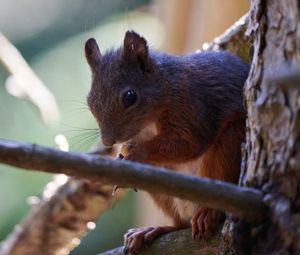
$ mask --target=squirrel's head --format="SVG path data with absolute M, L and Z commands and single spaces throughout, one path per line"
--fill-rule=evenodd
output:
M 92 74 L 92 86 L 87 99 L 88 105 L 92 113 L 98 122 L 101 132 L 102 143 L 106 146 L 111 146 L 116 143 L 122 143 L 131 139 L 137 135 L 150 121 L 154 121 L 157 117 L 160 110 L 160 104 L 162 95 L 158 71 L 154 60 L 150 58 L 147 43 L 145 39 L 133 31 L 128 31 L 125 35 L 123 46 L 116 50 L 111 50 L 102 55 L 98 47 L 96 40 L 91 38 L 85 43 L 85 53 L 87 61 L 91 68 Z

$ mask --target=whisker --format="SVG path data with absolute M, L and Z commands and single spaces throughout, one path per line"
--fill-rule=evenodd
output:
M 78 127 L 63 123 L 61 125 L 68 128 L 72 128 L 72 130 L 79 131 L 86 131 L 86 130 L 90 131 L 90 130 L 94 131 L 98 130 L 97 131 L 100 129 L 96 128 L 92 128 Z
M 84 107 L 80 108 L 76 108 L 69 110 L 63 111 L 64 114 L 70 114 L 75 112 L 80 113 L 86 113 L 90 114 L 89 108 L 87 107 Z
M 79 133 L 79 135 L 83 135 L 94 134 L 99 134 L 99 130 L 98 129 L 92 130 L 74 130 L 68 129 L 70 130 L 65 130 L 64 133 L 74 133 L 72 134 L 77 133 Z
M 86 139 L 93 136 L 98 137 L 99 137 L 99 134 L 97 133 L 91 133 L 87 134 L 79 134 L 72 137 L 71 139 L 77 141 L 80 139 L 82 139 L 86 138 Z
M 88 107 L 87 103 L 85 101 L 75 100 L 65 100 L 62 102 L 71 103 L 75 103 L 87 106 Z
M 93 133 L 87 135 L 83 135 L 81 134 L 76 136 L 71 139 L 74 140 L 70 142 L 70 147 L 74 147 L 80 149 L 80 148 L 83 149 L 89 147 L 89 149 L 99 141 L 99 134 Z

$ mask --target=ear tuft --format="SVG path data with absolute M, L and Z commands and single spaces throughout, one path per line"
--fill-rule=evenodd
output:
M 87 61 L 90 66 L 92 70 L 93 72 L 100 61 L 101 59 L 101 54 L 97 43 L 95 39 L 93 38 L 91 38 L 87 40 L 85 44 L 85 54 Z
M 124 48 L 123 50 L 125 59 L 130 61 L 134 61 L 138 60 L 140 63 L 145 64 L 148 58 L 148 50 L 147 41 L 142 37 L 140 35 L 133 31 L 127 31 L 125 35 L 124 42 Z

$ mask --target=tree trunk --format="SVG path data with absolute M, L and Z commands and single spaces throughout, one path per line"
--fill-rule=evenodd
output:
M 300 85 L 299 73 L 296 69 L 300 62 L 300 50 L 299 1 L 293 0 L 270 1 L 253 0 L 251 4 L 250 21 L 247 33 L 254 35 L 254 43 L 253 60 L 250 72 L 245 88 L 245 95 L 248 112 L 248 119 L 247 124 L 248 128 L 246 145 L 244 149 L 244 165 L 241 176 L 241 184 L 261 189 L 264 193 L 264 200 L 270 208 L 267 222 L 258 226 L 250 226 L 239 221 L 231 224 L 232 231 L 226 234 L 227 240 L 231 241 L 231 248 L 235 248 L 235 252 L 239 254 L 300 254 L 300 233 L 299 229 L 300 223 L 300 171 L 300 145 L 299 141 L 300 127 L 300 91 L 296 85 Z

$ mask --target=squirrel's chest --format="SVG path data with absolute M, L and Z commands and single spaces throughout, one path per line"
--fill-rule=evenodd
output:
M 175 225 L 179 220 L 180 225 L 184 225 L 188 226 L 192 218 L 197 212 L 199 208 L 199 204 L 184 200 L 178 198 L 155 194 L 150 194 L 159 207 L 169 216 L 175 220 Z M 179 171 L 182 173 L 190 174 L 199 176 L 201 165 L 202 157 L 184 163 L 176 164 L 169 163 L 167 164 L 162 164 L 161 166 L 174 169 Z

